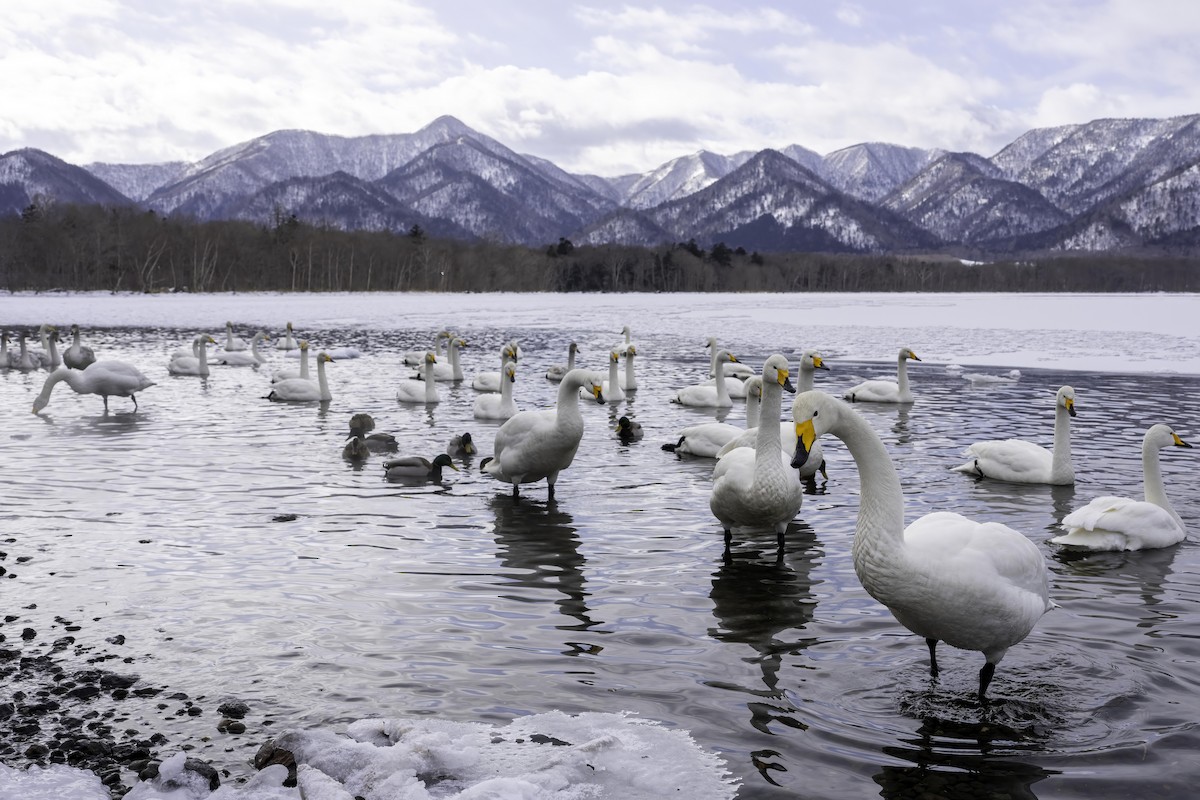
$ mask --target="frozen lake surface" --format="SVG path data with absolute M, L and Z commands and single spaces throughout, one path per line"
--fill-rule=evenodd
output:
M 1140 439 L 1147 426 L 1163 421 L 1200 446 L 1200 300 L 1190 295 L 50 295 L 0 296 L 0 317 L 6 330 L 78 323 L 99 355 L 133 362 L 158 383 L 131 402 L 76 395 L 61 384 L 41 416 L 28 413 L 47 373 L 0 372 L 6 490 L 0 521 L 9 648 L 25 627 L 37 632 L 27 649 L 68 634 L 84 645 L 165 692 L 121 705 L 122 727 L 165 735 L 162 757 L 181 749 L 244 779 L 258 745 L 283 730 L 343 731 L 351 721 L 373 717 L 506 724 L 521 715 L 623 711 L 688 734 L 740 781 L 742 798 L 963 796 L 1037 798 L 1144 796 L 1191 798 L 1200 769 L 1194 698 L 1200 689 L 1200 553 L 1192 539 L 1166 550 L 1092 555 L 1067 554 L 1047 542 L 1066 513 L 1100 494 L 1141 495 Z M 817 375 L 817 388 L 837 393 L 864 377 L 894 373 L 896 350 L 910 346 L 924 361 L 910 366 L 914 406 L 859 408 L 886 442 L 903 479 L 909 519 L 938 508 L 1005 522 L 1041 546 L 1051 571 L 1051 596 L 1061 605 L 1000 663 L 986 712 L 973 700 L 981 655 L 942 648 L 940 680 L 930 682 L 926 647 L 862 590 L 850 561 L 859 480 L 841 443 L 825 442 L 830 481 L 806 501 L 779 552 L 772 532 L 737 534 L 728 552 L 707 503 L 712 461 L 680 459 L 659 447 L 712 413 L 669 404 L 676 388 L 705 378 L 710 334 L 755 368 L 771 353 L 820 348 L 832 371 Z M 359 469 L 340 458 L 349 417 L 365 410 L 410 453 L 433 457 L 453 435 L 470 430 L 486 457 L 497 423 L 472 420 L 471 374 L 497 368 L 500 344 L 515 337 L 523 349 L 515 395 L 521 408 L 547 407 L 556 393 L 543 374 L 578 341 L 582 365 L 599 369 L 627 323 L 638 343 L 638 392 L 625 403 L 583 408 L 587 429 L 578 456 L 548 503 L 544 484 L 526 488 L 519 503 L 469 461 L 438 484 L 387 482 L 377 455 Z M 333 399 L 328 405 L 282 405 L 264 400 L 271 370 L 296 363 L 271 349 L 264 368 L 215 367 L 207 380 L 167 375 L 168 355 L 201 331 L 222 339 L 226 319 L 246 338 L 260 327 L 277 336 L 287 320 L 315 347 L 354 346 L 364 355 L 328 366 Z M 1066 383 L 1076 388 L 1079 416 L 1072 422 L 1077 485 L 1058 489 L 981 482 L 948 471 L 973 440 L 1017 436 L 1050 445 L 1054 390 Z M 466 337 L 464 385 L 442 385 L 443 402 L 431 410 L 395 402 L 401 351 L 427 346 L 443 327 Z M 1197 450 L 1172 449 L 1162 456 L 1167 491 L 1191 531 L 1200 525 Z M 250 706 L 243 732 L 218 731 L 217 703 L 234 696 Z M 623 445 L 612 432 L 621 414 L 644 425 L 645 440 Z M 1019 368 L 1017 381 L 970 382 L 946 364 L 998 377 Z M 193 717 L 172 692 L 182 692 L 203 711 Z M 737 400 L 726 421 L 743 422 Z

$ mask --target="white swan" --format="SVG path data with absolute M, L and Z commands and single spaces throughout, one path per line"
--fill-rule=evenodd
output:
M 516 346 L 512 343 L 507 343 L 500 349 L 500 371 L 478 371 L 472 381 L 472 388 L 478 391 L 489 392 L 500 392 L 502 385 L 502 374 L 506 364 L 510 361 L 518 361 Z
M 762 376 L 753 376 L 744 381 L 747 389 L 746 408 L 746 428 L 723 422 L 711 422 L 687 427 L 680 433 L 676 442 L 662 445 L 663 450 L 700 457 L 715 458 L 726 445 L 746 433 L 748 429 L 757 428 L 760 416 L 760 404 L 762 392 Z M 752 440 L 747 446 L 753 446 Z
M 623 337 L 623 341 L 619 342 L 613 349 L 623 353 L 626 348 L 635 344 L 632 338 L 631 329 L 629 325 L 624 325 L 621 331 Z
M 621 416 L 615 429 L 616 434 L 621 441 L 627 443 L 633 441 L 640 441 L 644 436 L 644 431 L 642 425 L 626 416 Z
M 435 364 L 433 374 L 434 380 L 442 382 L 461 382 L 464 378 L 460 360 L 460 350 L 468 347 L 467 341 L 459 337 L 454 337 L 449 340 L 446 355 L 446 361 L 439 361 Z
M 713 384 L 703 384 L 687 386 L 677 390 L 676 395 L 670 402 L 692 407 L 719 408 L 727 408 L 732 406 L 732 402 L 724 376 L 724 365 L 728 363 L 737 363 L 737 358 L 724 349 L 717 353 L 716 372 Z
M 393 435 L 383 432 L 373 433 L 376 426 L 373 416 L 366 413 L 357 413 L 352 416 L 349 422 L 350 437 L 363 440 L 364 446 L 372 452 L 397 452 L 399 443 Z
M 208 377 L 211 374 L 207 359 L 207 344 L 216 344 L 216 340 L 208 335 L 202 335 L 198 337 L 199 343 L 199 356 L 173 358 L 168 364 L 168 372 L 173 375 Z
M 620 376 L 618 371 L 621 355 L 620 350 L 610 350 L 608 374 L 605 378 L 601 372 L 595 371 L 591 373 L 594 380 L 600 383 L 601 391 L 607 402 L 622 402 L 627 398 L 621 386 Z M 579 391 L 584 399 L 592 399 L 592 394 L 589 388 L 583 386 Z
M 907 372 L 907 359 L 918 361 L 922 360 L 910 349 L 901 347 L 898 357 L 897 381 L 878 379 L 865 381 L 843 392 L 844 399 L 856 402 L 901 403 L 905 404 L 914 402 L 914 397 L 910 389 Z
M 224 349 L 227 352 L 245 351 L 248 347 L 247 341 L 233 333 L 232 321 L 227 321 L 225 326 L 226 330 L 226 335 Z
M 72 338 L 72 343 L 63 354 L 63 363 L 74 369 L 83 369 L 97 360 L 92 348 L 81 344 L 80 330 L 78 324 L 72 324 L 71 328 Z
M 468 457 L 476 454 L 477 450 L 473 441 L 472 436 L 468 431 L 462 434 L 456 435 L 450 440 L 445 453 L 453 457 Z
M 473 410 L 473 415 L 476 419 L 499 420 L 507 420 L 519 412 L 513 397 L 513 389 L 516 379 L 516 363 L 511 361 L 504 365 L 503 378 L 500 394 L 490 393 L 478 396 L 475 400 Z
M 986 692 L 996 667 L 1009 648 L 1023 640 L 1044 614 L 1056 605 L 1049 599 L 1047 567 L 1039 547 L 1018 531 L 997 522 L 979 523 L 953 512 L 933 512 L 904 527 L 904 503 L 899 477 L 883 443 L 867 421 L 844 402 L 814 390 L 798 395 L 791 408 L 799 443 L 793 465 L 802 464 L 815 437 L 828 433 L 844 441 L 860 472 L 861 496 L 852 554 L 856 574 L 868 593 L 888 608 L 905 628 L 925 638 L 930 654 L 931 675 L 937 677 L 936 644 L 941 641 L 958 648 L 983 652 L 986 661 L 979 673 L 978 699 L 986 704 Z
M 310 346 L 308 340 L 299 340 L 299 359 L 300 363 L 298 369 L 283 369 L 277 370 L 272 374 L 271 382 L 275 383 L 285 380 L 297 378 L 307 380 L 311 380 L 309 365 L 309 356 Z M 336 358 L 331 353 L 330 358 Z
M 566 365 L 553 365 L 548 368 L 546 375 L 547 380 L 554 382 L 560 382 L 567 372 L 575 368 L 575 361 L 578 350 L 578 346 L 576 342 L 571 342 L 568 351 L 568 360 Z
M 445 350 L 443 346 L 443 340 L 447 341 L 453 338 L 453 334 L 446 330 L 442 330 L 435 334 L 432 353 L 440 360 L 444 359 L 445 355 Z M 410 366 L 419 367 L 423 366 L 425 355 L 428 349 L 423 349 L 406 351 L 403 357 L 405 365 Z
M 637 355 L 637 350 L 635 345 L 631 344 L 625 348 L 623 355 L 625 359 L 625 368 L 620 383 L 620 388 L 627 392 L 633 392 L 637 390 L 637 385 L 634 362 Z
M 957 472 L 1008 482 L 1062 485 L 1073 484 L 1075 478 L 1070 449 L 1070 418 L 1076 416 L 1074 388 L 1070 386 L 1062 386 L 1056 394 L 1053 452 L 1031 442 L 1019 439 L 991 440 L 973 443 L 964 451 L 969 461 L 952 469 Z
M 37 413 L 48 405 L 53 387 L 64 380 L 77 394 L 97 394 L 103 398 L 105 411 L 108 412 L 108 400 L 110 396 L 130 397 L 134 404 L 134 411 L 138 409 L 136 393 L 156 384 L 135 367 L 127 363 L 113 360 L 99 360 L 82 370 L 74 370 L 64 366 L 57 369 L 48 376 L 40 393 L 33 403 L 33 413 Z
M 389 459 L 383 462 L 386 478 L 420 478 L 437 482 L 442 482 L 442 470 L 446 467 L 458 471 L 448 454 L 443 453 L 436 456 L 432 461 L 420 456 L 408 456 Z
M 512 485 L 514 498 L 519 497 L 519 485 L 546 479 L 548 486 L 548 497 L 554 499 L 554 489 L 559 473 L 571 465 L 584 431 L 584 422 L 579 406 L 579 388 L 586 388 L 597 402 L 605 403 L 600 385 L 587 370 L 575 369 L 566 375 L 560 385 L 555 409 L 527 410 L 518 413 L 503 423 L 495 436 L 492 457 L 481 460 L 480 469 L 494 478 Z
M 325 364 L 334 360 L 326 353 L 322 352 L 316 356 L 317 374 L 317 381 L 296 378 L 282 381 L 272 385 L 266 399 L 278 402 L 328 402 L 332 399 L 327 380 Z
M 1142 448 L 1144 495 L 1143 501 L 1111 496 L 1099 497 L 1063 518 L 1062 527 L 1067 533 L 1051 539 L 1053 543 L 1094 550 L 1135 550 L 1167 547 L 1183 540 L 1187 530 L 1166 496 L 1159 463 L 1159 450 L 1171 446 L 1190 448 L 1168 425 L 1156 424 L 1144 434 Z
M 62 361 L 52 341 L 53 336 L 57 334 L 57 327 L 44 322 L 39 328 L 38 333 L 40 344 L 40 349 L 30 347 L 31 355 L 38 360 L 41 367 L 49 369 L 55 369 L 62 365 Z
M 10 369 L 15 362 L 15 355 L 9 351 L 9 337 L 7 331 L 2 331 L 0 334 L 0 369 Z
M 783 462 L 778 425 L 763 424 L 758 427 L 755 448 L 738 448 L 717 462 L 713 472 L 713 484 L 709 500 L 710 509 L 722 526 L 728 544 L 734 527 L 770 527 L 775 530 L 781 544 L 787 525 L 799 511 L 802 503 L 803 489 L 797 471 Z M 775 353 L 764 362 L 762 377 L 762 417 L 763 421 L 777 419 L 780 415 L 782 391 L 796 391 L 790 381 L 787 358 Z
M 747 364 L 738 362 L 734 364 L 727 364 L 724 371 L 726 379 L 734 378 L 741 382 L 757 373 Z M 720 349 L 717 337 L 708 337 L 705 348 L 710 350 L 710 378 L 715 377 L 716 371 L 716 356 Z
M 182 347 L 175 350 L 171 353 L 169 361 L 181 358 L 198 357 L 199 351 L 200 339 L 206 334 L 200 334 L 194 337 L 189 347 Z M 217 357 L 214 356 L 214 363 Z
M 21 371 L 31 371 L 40 369 L 41 365 L 41 361 L 30 351 L 26 338 L 26 333 L 23 331 L 18 334 L 19 352 L 14 356 L 10 356 L 11 368 Z
M 222 354 L 215 359 L 216 363 L 232 366 L 252 366 L 265 363 L 266 359 L 259 351 L 259 343 L 269 343 L 270 339 L 266 332 L 261 330 L 252 337 L 249 352 L 244 351 Z
M 291 321 L 286 323 L 284 336 L 277 341 L 275 347 L 278 350 L 284 350 L 288 351 L 298 349 L 298 344 L 293 335 L 293 326 Z
M 396 396 L 398 401 L 406 403 L 416 403 L 430 405 L 440 403 L 440 397 L 434 377 L 434 371 L 437 364 L 435 354 L 427 350 L 421 379 L 404 379 L 398 383 Z

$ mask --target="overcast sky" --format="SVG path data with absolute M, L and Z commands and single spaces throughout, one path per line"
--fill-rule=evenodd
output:
M 497 0 L 40 0 L 6 3 L 0 18 L 0 152 L 34 146 L 74 163 L 194 161 L 222 148 L 280 129 L 303 129 L 348 136 L 413 132 L 445 113 L 519 151 L 548 158 L 570 171 L 610 175 L 644 171 L 677 156 L 705 149 L 724 154 L 797 144 L 825 153 L 866 140 L 992 154 L 1030 128 L 1082 122 L 1101 117 L 1162 117 L 1200 112 L 1200 3 L 1195 0 L 896 0 L 740 2 Z

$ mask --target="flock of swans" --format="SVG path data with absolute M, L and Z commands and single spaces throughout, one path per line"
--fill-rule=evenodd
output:
M 669 402 L 701 409 L 725 409 L 736 396 L 746 399 L 746 428 L 716 421 L 683 428 L 663 449 L 685 457 L 714 459 L 709 505 L 729 544 L 734 529 L 774 529 L 780 541 L 802 507 L 806 483 L 826 473 L 820 437 L 834 437 L 844 443 L 858 470 L 861 492 L 852 551 L 855 572 L 868 593 L 888 608 L 903 626 L 927 640 L 931 675 L 938 675 L 937 643 L 981 652 L 986 660 L 979 674 L 978 697 L 983 703 L 997 664 L 1052 607 L 1047 568 L 1039 547 L 1022 533 L 1000 523 L 975 521 L 952 511 L 934 511 L 906 525 L 900 477 L 881 438 L 853 406 L 859 403 L 912 404 L 918 400 L 907 377 L 907 361 L 921 361 L 907 346 L 898 351 L 896 380 L 869 380 L 844 391 L 841 399 L 813 388 L 815 371 L 829 369 L 818 350 L 803 351 L 794 383 L 787 357 L 772 353 L 756 371 L 709 338 L 709 377 L 675 391 Z M 498 371 L 479 372 L 470 385 L 480 393 L 473 405 L 474 418 L 501 422 L 479 471 L 509 486 L 516 501 L 522 486 L 545 480 L 551 500 L 560 474 L 571 466 L 585 431 L 580 403 L 619 403 L 638 389 L 634 365 L 639 349 L 626 325 L 623 339 L 608 351 L 608 370 L 594 371 L 575 366 L 578 345 L 570 343 L 567 364 L 550 367 L 544 377 L 558 384 L 556 404 L 549 408 L 520 410 L 514 394 L 520 347 L 514 340 L 501 346 Z M 1184 523 L 1168 502 L 1158 456 L 1165 447 L 1191 447 L 1168 426 L 1156 423 L 1145 434 L 1142 445 L 1144 498 L 1099 497 L 1062 519 L 1063 534 L 1050 540 L 1057 545 L 1096 550 L 1134 550 L 1172 546 L 1186 538 Z M 52 369 L 32 408 L 35 414 L 46 407 L 55 384 L 65 382 L 77 392 L 109 396 L 130 397 L 155 384 L 127 363 L 95 357 L 72 327 L 71 360 L 58 357 L 56 328 L 43 325 L 37 349 L 21 334 L 17 353 L 3 335 L 0 369 Z M 1055 394 L 1053 450 L 1019 439 L 982 441 L 965 448 L 966 463 L 947 467 L 976 479 L 1064 486 L 1075 482 L 1070 446 L 1070 419 L 1076 416 L 1075 389 L 1064 385 Z M 442 330 L 430 349 L 407 352 L 404 361 L 421 372 L 397 383 L 397 402 L 430 405 L 440 402 L 438 383 L 465 381 L 459 354 L 467 340 Z M 291 323 L 275 347 L 299 353 L 300 370 L 274 372 L 267 399 L 294 402 L 328 402 L 331 398 L 324 366 L 336 360 L 323 350 L 316 355 L 316 378 L 308 372 L 308 341 L 294 339 Z M 217 340 L 203 333 L 168 363 L 170 374 L 207 376 L 212 365 L 259 364 L 270 337 L 261 330 L 247 344 L 227 323 L 225 347 L 210 359 L 206 348 Z M 394 455 L 382 463 L 387 476 L 412 476 L 440 481 L 443 470 L 478 452 L 470 433 L 458 434 L 436 458 Z M 342 455 L 351 461 L 399 451 L 395 437 L 375 431 L 371 415 L 355 414 Z M 622 415 L 615 433 L 625 442 L 643 438 L 642 425 Z M 783 393 L 796 395 L 783 422 Z

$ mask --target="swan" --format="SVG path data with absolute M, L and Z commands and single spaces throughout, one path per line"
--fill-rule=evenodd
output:
M 275 349 L 288 351 L 298 349 L 298 344 L 293 335 L 293 326 L 291 321 L 286 323 L 284 336 L 276 342 Z
M 57 383 L 65 381 L 77 394 L 99 394 L 104 399 L 104 408 L 107 413 L 109 396 L 131 397 L 134 404 L 134 411 L 138 409 L 136 393 L 156 384 L 135 367 L 127 363 L 114 360 L 99 360 L 82 370 L 75 370 L 64 366 L 57 369 L 48 376 L 40 393 L 33 402 L 33 413 L 37 415 L 49 402 L 52 390 Z
M 203 334 L 194 337 L 189 347 L 181 347 L 172 352 L 169 360 L 174 360 L 180 358 L 199 357 L 200 340 Z
M 1167 547 L 1183 540 L 1187 534 L 1182 520 L 1172 507 L 1165 493 L 1159 462 L 1159 450 L 1171 446 L 1192 448 L 1167 425 L 1155 424 L 1143 436 L 1142 448 L 1144 497 L 1143 501 L 1111 496 L 1099 497 L 1063 518 L 1061 526 L 1067 533 L 1051 539 L 1052 543 L 1093 550 L 1135 550 Z
M 52 342 L 52 338 L 57 332 L 57 327 L 44 323 L 38 328 L 38 335 L 40 343 L 40 349 L 30 348 L 31 355 L 40 362 L 38 366 L 50 369 L 55 369 L 63 364 Z
M 442 482 L 442 470 L 446 467 L 458 471 L 448 454 L 440 453 L 431 461 L 421 456 L 409 456 L 390 459 L 383 462 L 386 478 L 423 478 L 437 482 Z
M 0 333 L 0 369 L 9 369 L 15 364 L 15 354 L 9 352 L 9 337 L 6 330 Z
M 10 355 L 11 368 L 21 371 L 31 371 L 39 369 L 41 365 L 40 361 L 29 349 L 26 339 L 26 333 L 22 331 L 18 335 L 19 352 L 15 354 Z
M 464 378 L 460 362 L 460 350 L 467 348 L 467 341 L 459 337 L 453 337 L 447 344 L 446 361 L 439 361 L 435 364 L 433 374 L 434 380 L 442 382 L 461 382 Z M 419 378 L 423 380 L 423 373 Z
M 513 399 L 512 393 L 516 378 L 516 363 L 510 361 L 505 364 L 503 373 L 504 377 L 499 395 L 492 393 L 479 396 L 474 400 L 473 415 L 476 419 L 499 420 L 506 420 L 518 413 L 518 409 Z
M 969 461 L 952 469 L 957 472 L 1008 482 L 1059 485 L 1074 484 L 1074 470 L 1072 465 L 1070 443 L 1070 418 L 1076 416 L 1074 388 L 1070 386 L 1063 386 L 1056 392 L 1053 452 L 1031 442 L 1019 439 L 991 440 L 973 443 L 964 451 Z
M 493 456 L 481 460 L 480 469 L 496 479 L 512 485 L 514 499 L 519 498 L 519 485 L 547 479 L 549 500 L 554 498 L 554 489 L 559 473 L 571 465 L 583 435 L 584 423 L 579 407 L 579 388 L 586 388 L 599 404 L 605 403 L 601 387 L 588 370 L 576 369 L 566 374 L 560 385 L 555 409 L 521 411 L 502 424 L 494 437 Z
M 623 337 L 623 341 L 619 342 L 613 349 L 623 353 L 625 349 L 635 344 L 633 340 L 632 341 L 631 329 L 629 325 L 624 325 L 621 331 Z
M 904 502 L 899 477 L 883 443 L 865 419 L 844 402 L 816 390 L 799 394 L 793 404 L 792 413 L 799 443 L 792 464 L 798 467 L 807 457 L 807 450 L 819 435 L 830 434 L 844 441 L 860 472 L 861 498 L 852 550 L 855 572 L 867 592 L 888 608 L 903 627 L 925 638 L 929 651 L 931 676 L 937 677 L 936 644 L 941 641 L 958 648 L 983 652 L 986 661 L 979 673 L 978 698 L 986 704 L 986 691 L 997 666 L 1009 648 L 1023 640 L 1042 616 L 1057 605 L 1049 598 L 1047 567 L 1039 547 L 1018 531 L 997 522 L 978 523 L 957 513 L 941 511 L 927 514 L 904 528 Z
M 910 349 L 901 347 L 898 357 L 897 381 L 881 379 L 865 381 L 843 392 L 843 398 L 855 402 L 904 403 L 914 403 L 914 397 L 909 387 L 907 372 L 907 359 L 918 361 L 922 360 Z
M 453 334 L 445 329 L 435 334 L 433 350 L 435 357 L 442 358 L 446 355 L 443 345 L 443 340 L 449 340 L 453 338 Z M 403 359 L 405 365 L 410 366 L 419 367 L 423 365 L 425 356 L 427 349 L 422 349 L 418 350 L 411 350 L 404 353 Z
M 644 435 L 643 428 L 641 424 L 635 421 L 631 420 L 626 416 L 621 416 L 618 421 L 615 431 L 618 437 L 622 442 L 627 443 L 641 440 Z
M 173 358 L 168 364 L 168 372 L 173 375 L 184 375 L 204 377 L 208 377 L 210 373 L 207 357 L 207 344 L 216 344 L 216 340 L 208 335 L 202 335 L 198 337 L 199 345 L 199 356 Z
M 762 376 L 753 376 L 744 381 L 747 389 L 746 408 L 746 428 L 723 422 L 712 422 L 686 427 L 680 434 L 676 442 L 662 445 L 662 450 L 701 457 L 715 458 L 725 445 L 744 434 L 751 428 L 757 428 L 760 415 L 760 402 L 762 391 Z M 747 446 L 753 446 L 752 439 Z
M 394 436 L 385 432 L 374 433 L 375 422 L 372 416 L 366 413 L 357 413 L 351 417 L 349 424 L 351 438 L 358 438 L 363 440 L 366 447 L 372 452 L 396 452 L 398 448 L 398 442 Z
M 762 424 L 758 427 L 755 448 L 737 448 L 716 463 L 713 473 L 713 484 L 709 500 L 710 509 L 721 524 L 728 544 L 734 527 L 773 527 L 781 544 L 788 524 L 801 509 L 803 488 L 797 471 L 784 463 L 778 425 Z M 774 354 L 765 361 L 763 367 L 761 413 L 765 423 L 780 417 L 782 391 L 796 391 L 789 379 L 788 361 L 782 354 Z
M 625 358 L 625 369 L 620 382 L 620 388 L 627 392 L 633 392 L 637 390 L 637 384 L 635 372 L 634 361 L 637 354 L 636 346 L 632 344 L 625 348 L 624 356 Z
M 693 385 L 684 387 L 678 390 L 675 397 L 670 402 L 693 407 L 718 408 L 727 408 L 732 406 L 727 384 L 723 379 L 723 371 L 725 363 L 738 363 L 737 358 L 724 349 L 717 353 L 716 370 L 713 384 L 705 385 Z
M 72 339 L 72 344 L 63 354 L 63 362 L 69 367 L 76 369 L 83 369 L 97 360 L 92 348 L 81 344 L 79 326 L 73 323 L 71 327 Z
M 224 350 L 228 352 L 245 351 L 248 347 L 246 341 L 241 337 L 234 335 L 232 321 L 227 321 L 225 326 L 226 330 L 226 337 L 224 346 Z
M 278 402 L 328 402 L 332 399 L 326 376 L 325 364 L 334 360 L 323 351 L 316 356 L 317 374 L 317 381 L 295 378 L 274 383 L 266 399 Z
M 594 380 L 601 384 L 601 391 L 605 398 L 606 402 L 620 402 L 626 399 L 625 393 L 621 387 L 621 383 L 618 368 L 621 356 L 620 350 L 610 350 L 608 377 L 604 378 L 602 373 L 595 371 L 591 373 Z M 589 388 L 580 387 L 580 395 L 586 399 L 592 399 L 592 394 Z
M 819 369 L 829 371 L 828 367 L 818 350 L 809 349 L 802 352 L 796 390 L 800 393 L 813 390 L 815 371 Z M 820 441 L 815 441 L 812 446 L 809 457 L 800 469 L 800 478 L 813 481 L 818 472 L 827 480 L 826 466 Z M 755 429 L 748 429 L 726 444 L 716 453 L 718 460 L 736 447 L 754 447 L 757 434 Z M 783 451 L 789 463 L 796 446 L 796 433 L 794 424 L 790 421 L 780 422 L 780 433 Z
M 309 365 L 309 354 L 310 346 L 308 340 L 299 340 L 299 356 L 300 364 L 299 369 L 295 370 L 291 369 L 284 369 L 276 370 L 272 375 L 271 382 L 275 383 L 285 380 L 297 378 L 307 380 L 311 380 Z M 330 358 L 335 358 L 332 354 Z
M 740 382 L 756 374 L 750 366 L 741 362 L 725 366 L 725 379 L 735 378 Z M 720 349 L 717 337 L 708 337 L 705 348 L 710 350 L 710 379 L 716 376 L 716 356 Z
M 560 382 L 567 372 L 575 368 L 575 361 L 578 350 L 578 346 L 576 342 L 571 342 L 568 349 L 568 360 L 566 365 L 552 365 L 547 371 L 546 376 L 547 380 L 554 382 Z
M 518 360 L 516 346 L 512 343 L 507 343 L 500 349 L 500 371 L 481 371 L 476 374 L 472 383 L 472 388 L 479 391 L 488 392 L 500 392 L 502 385 L 502 374 L 506 364 L 510 361 L 516 362 Z
M 423 377 L 419 379 L 404 379 L 398 383 L 396 396 L 398 401 L 408 403 L 436 404 L 440 402 L 436 381 L 433 377 L 435 368 L 437 364 L 435 354 L 431 351 L 427 351 L 423 368 Z
M 251 366 L 265 363 L 266 359 L 259 351 L 258 347 L 260 343 L 269 343 L 270 339 L 266 332 L 261 330 L 252 337 L 249 352 L 241 352 L 225 353 L 216 359 L 216 363 L 232 366 Z
M 465 431 L 462 435 L 455 435 L 447 446 L 446 453 L 453 457 L 467 457 L 475 455 L 477 451 L 470 433 Z
M 965 380 L 973 384 L 977 385 L 1013 383 L 1020 379 L 1021 375 L 1019 370 L 1014 369 L 1003 375 L 994 375 L 983 373 L 964 373 L 960 376 Z

